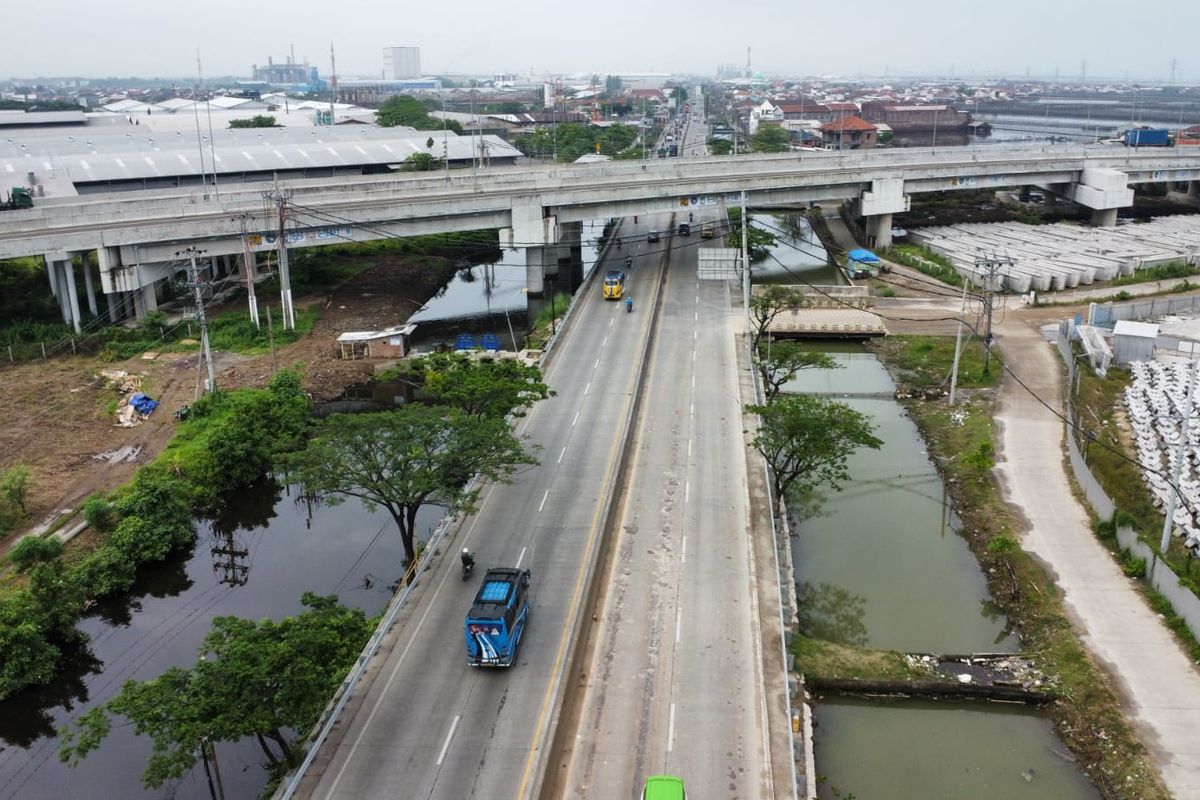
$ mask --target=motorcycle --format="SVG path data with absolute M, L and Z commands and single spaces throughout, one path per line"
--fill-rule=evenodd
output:
M 462 578 L 464 582 L 470 578 L 474 568 L 475 563 L 473 558 L 464 558 L 462 561 Z

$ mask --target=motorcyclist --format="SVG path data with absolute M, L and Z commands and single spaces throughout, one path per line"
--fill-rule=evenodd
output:
M 631 295 L 625 295 L 625 304 L 627 312 L 631 312 L 633 308 L 633 301 Z
M 689 212 L 689 222 L 693 221 L 693 213 L 691 212 Z
M 626 259 L 626 265 L 627 269 L 632 267 L 633 260 L 632 256 L 627 256 Z
M 620 237 L 617 237 L 615 241 L 616 241 L 616 245 L 618 250 L 620 250 L 622 246 L 622 241 Z
M 464 547 L 461 554 L 461 562 L 464 569 L 472 569 L 475 564 L 475 560 L 469 549 Z

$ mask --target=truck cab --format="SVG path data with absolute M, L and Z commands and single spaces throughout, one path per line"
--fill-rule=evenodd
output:
M 530 581 L 530 571 L 513 568 L 491 568 L 486 573 L 465 621 L 465 638 L 469 666 L 498 667 L 510 667 L 515 661 L 528 618 L 529 610 L 527 594 Z
M 605 275 L 602 287 L 603 296 L 605 300 L 620 300 L 623 293 L 623 287 L 625 279 L 625 273 L 619 270 L 609 270 Z

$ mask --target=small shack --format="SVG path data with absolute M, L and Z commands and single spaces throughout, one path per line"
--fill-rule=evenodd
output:
M 870 277 L 878 273 L 881 268 L 880 259 L 872 252 L 865 249 L 859 248 L 850 251 L 847 255 L 846 271 L 849 278 L 853 279 Z
M 411 351 L 410 339 L 417 326 L 412 323 L 394 326 L 377 331 L 349 332 L 343 333 L 337 338 L 338 358 L 345 359 L 360 359 L 369 358 L 378 359 L 403 358 Z
M 1156 324 L 1123 320 L 1118 320 L 1113 328 L 1113 342 L 1114 360 L 1119 364 L 1127 364 L 1132 362 L 1153 360 L 1156 341 L 1160 327 Z

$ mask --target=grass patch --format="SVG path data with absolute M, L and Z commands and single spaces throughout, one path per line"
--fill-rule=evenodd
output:
M 200 349 L 198 324 L 181 323 L 172 327 L 165 324 L 157 325 L 152 322 L 131 330 L 117 326 L 105 330 L 106 341 L 100 353 L 102 360 L 117 361 L 135 357 L 147 351 L 166 352 L 191 352 Z M 264 305 L 260 310 L 261 328 L 255 328 L 247 311 L 228 312 L 211 318 L 208 323 L 211 347 L 215 350 L 250 355 L 259 355 L 270 351 L 270 342 L 266 320 L 267 310 Z M 296 327 L 292 330 L 285 330 L 282 325 L 282 311 L 274 308 L 272 312 L 276 321 L 273 327 L 276 348 L 292 343 L 310 333 L 319 315 L 319 309 L 299 306 L 296 310 Z
M 928 276 L 952 286 L 961 287 L 963 283 L 963 278 L 948 259 L 923 246 L 908 244 L 897 244 L 882 250 L 880 255 L 885 258 L 910 267 Z
M 1165 264 L 1138 270 L 1132 275 L 1118 277 L 1110 282 L 1110 286 L 1121 286 L 1177 278 L 1188 277 L 1200 274 L 1200 267 L 1195 266 L 1180 262 L 1171 262 Z
M 938 336 L 916 336 L 898 337 L 890 336 L 874 340 L 871 345 L 894 372 L 898 383 L 922 389 L 949 388 L 955 343 L 954 337 Z M 970 337 L 963 346 L 959 367 L 958 387 L 964 389 L 991 388 L 997 386 L 1002 370 L 1001 355 L 993 348 L 989 370 L 984 372 L 984 346 L 978 338 Z
M 552 334 L 552 321 L 557 320 L 557 324 L 561 324 L 562 319 L 570 305 L 573 296 L 567 293 L 559 292 L 554 295 L 552 306 L 548 301 L 539 312 L 533 322 L 531 331 L 527 335 L 525 339 L 525 346 L 533 349 L 544 348 Z
M 983 568 L 994 602 L 1021 627 L 1022 652 L 1043 672 L 1057 681 L 1061 697 L 1048 707 L 1062 738 L 1081 757 L 1081 766 L 1108 798 L 1166 798 L 1170 797 L 1131 725 L 1124 717 L 1107 678 L 1077 638 L 1052 579 L 1028 553 L 1009 544 L 1026 528 L 1016 511 L 1005 504 L 992 474 L 990 454 L 994 451 L 994 394 L 979 390 L 952 410 L 944 401 L 905 403 L 946 483 L 962 522 L 962 532 Z M 877 349 L 891 370 L 901 374 L 916 362 L 935 376 L 949 369 L 945 347 L 929 348 L 925 337 L 889 337 L 890 346 Z
M 797 634 L 793 639 L 789 648 L 795 659 L 795 668 L 807 676 L 834 679 L 906 680 L 926 678 L 932 676 L 929 671 L 909 665 L 903 654 L 895 651 L 869 649 L 834 643 Z

